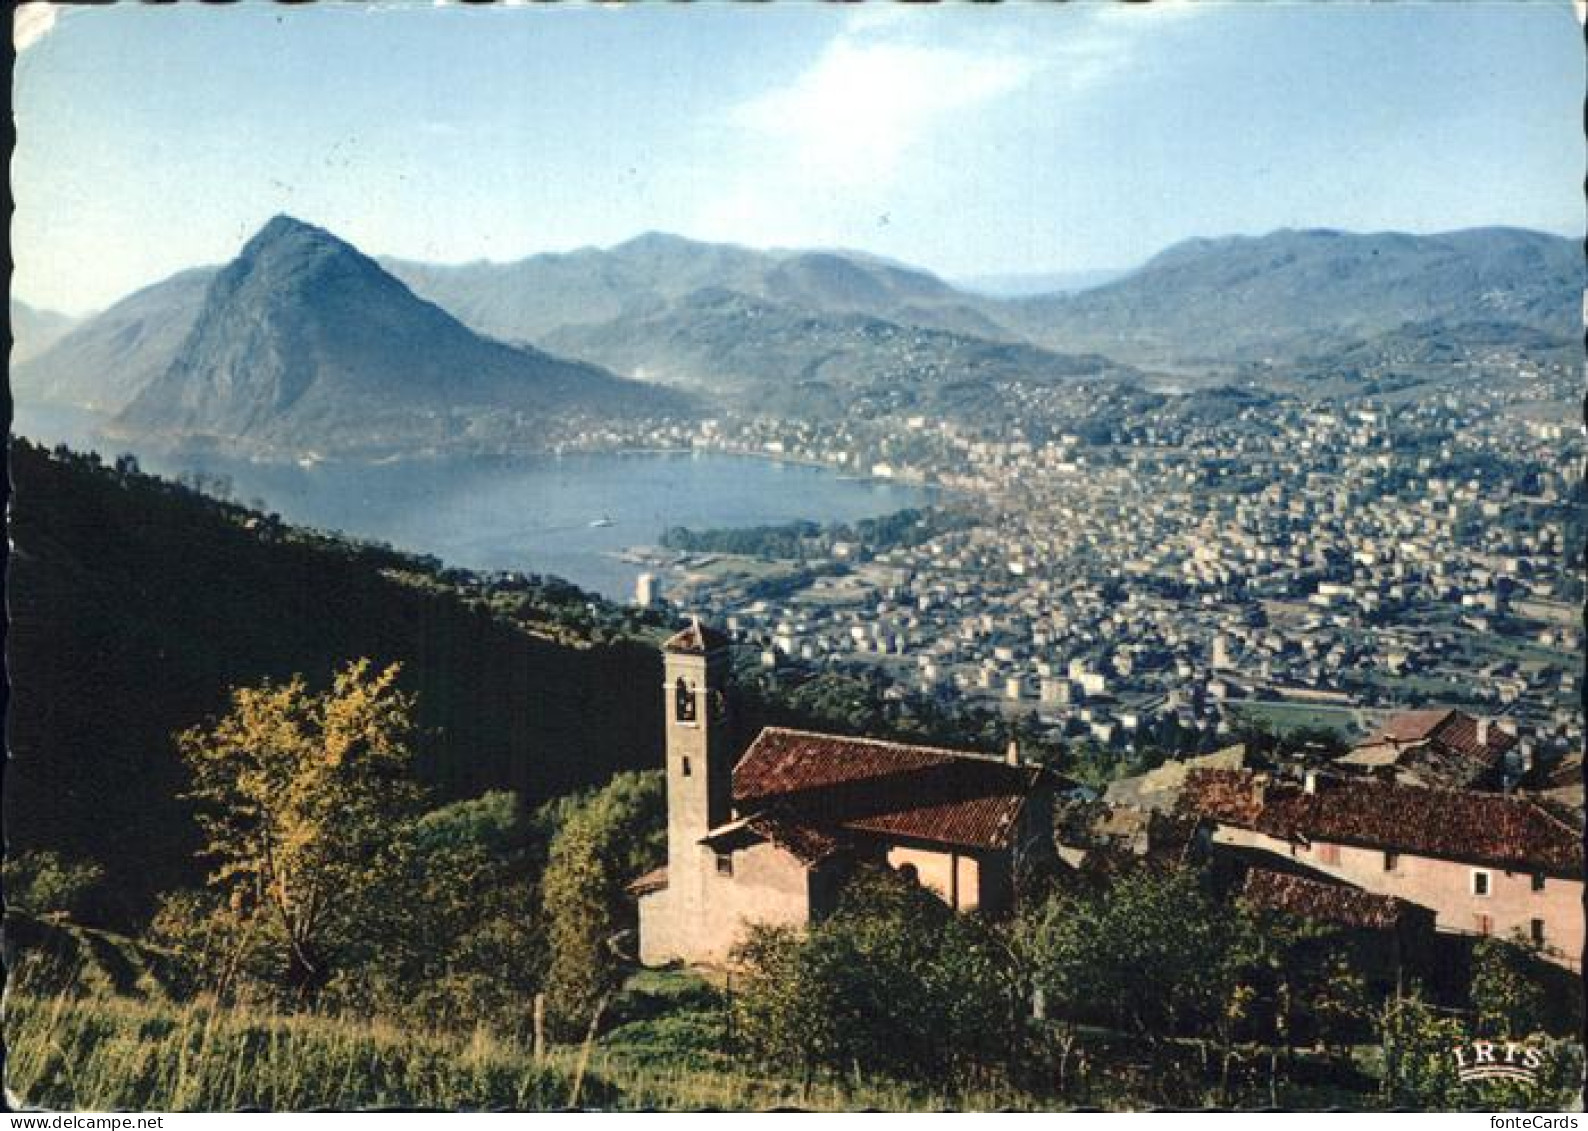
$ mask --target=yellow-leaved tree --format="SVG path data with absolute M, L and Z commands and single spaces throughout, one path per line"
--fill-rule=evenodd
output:
M 237 937 L 237 951 L 265 949 L 301 1003 L 313 997 L 335 971 L 339 947 L 358 934 L 360 918 L 384 888 L 392 832 L 414 816 L 422 793 L 409 774 L 413 755 L 414 699 L 397 687 L 399 664 L 377 671 L 369 660 L 360 658 L 336 672 L 329 690 L 313 692 L 302 678 L 233 690 L 229 712 L 214 722 L 178 734 L 178 747 L 192 771 L 207 855 L 216 862 L 208 881 L 221 897 Z

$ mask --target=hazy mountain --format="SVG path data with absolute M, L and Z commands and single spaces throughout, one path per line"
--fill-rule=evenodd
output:
M 1129 273 L 1127 268 L 1108 268 L 1062 272 L 976 275 L 952 280 L 956 286 L 977 295 L 998 298 L 1014 298 L 1077 292 L 1111 282 Z
M 70 329 L 76 320 L 70 316 L 54 311 L 34 307 L 13 297 L 9 301 L 10 334 L 12 339 L 10 355 L 13 364 L 21 362 L 44 351 Z
M 74 327 L 38 355 L 18 362 L 11 372 L 12 390 L 19 399 L 76 405 L 113 413 L 121 410 L 140 390 L 168 367 L 194 323 L 216 268 L 196 268 L 142 289 Z
M 633 377 L 702 390 L 731 404 L 763 410 L 819 415 L 847 411 L 855 406 L 902 411 L 922 408 L 996 411 L 1000 386 L 1015 382 L 1043 384 L 1106 376 L 1129 378 L 1136 374 L 1102 357 L 1061 355 L 1032 346 L 895 323 L 862 314 L 817 313 L 720 288 L 707 288 L 647 314 L 622 317 L 601 325 L 564 328 L 545 339 L 554 349 L 588 358 Z
M 705 243 L 651 232 L 608 249 L 584 249 L 568 253 L 536 255 L 510 263 L 436 266 L 385 258 L 383 265 L 420 295 L 444 307 L 476 331 L 508 340 L 539 340 L 556 329 L 609 322 L 628 315 L 653 314 L 669 303 L 704 288 L 721 288 L 822 313 L 858 313 L 990 336 L 1007 333 L 976 302 L 928 272 L 861 253 L 842 251 L 758 251 L 731 245 Z
M 145 434 L 242 438 L 265 450 L 373 451 L 487 445 L 533 439 L 549 418 L 588 413 L 602 418 L 678 407 L 677 396 L 616 378 L 594 367 L 484 338 L 412 292 L 357 249 L 320 229 L 282 215 L 270 221 L 212 281 L 190 331 L 168 366 L 139 392 L 117 420 L 118 427 Z
M 1489 228 L 1426 236 L 1397 233 L 1353 234 L 1327 230 L 1279 231 L 1265 236 L 1191 240 L 1168 249 L 1125 278 L 1078 294 L 1032 298 L 1008 303 L 1004 317 L 1035 339 L 1058 348 L 1093 349 L 1131 361 L 1187 361 L 1315 353 L 1325 346 L 1363 339 L 1412 323 L 1438 319 L 1471 324 L 1506 322 L 1566 338 L 1579 331 L 1584 272 L 1581 247 L 1566 238 L 1517 229 Z
M 1580 342 L 1529 326 L 1503 321 L 1449 322 L 1439 319 L 1406 324 L 1390 331 L 1289 359 L 1277 366 L 1253 364 L 1247 367 L 1248 374 L 1265 384 L 1278 385 L 1289 379 L 1312 383 L 1331 382 L 1344 396 L 1367 390 L 1380 391 L 1423 384 L 1430 380 L 1466 380 L 1462 369 L 1528 362 L 1533 365 L 1554 361 L 1566 365 L 1581 352 Z

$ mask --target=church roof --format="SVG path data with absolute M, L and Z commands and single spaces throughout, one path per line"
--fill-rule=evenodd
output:
M 762 731 L 733 770 L 734 805 L 740 812 L 772 814 L 781 825 L 830 835 L 834 831 L 859 832 L 966 848 L 1007 849 L 1027 799 L 1047 772 L 1037 767 L 1019 766 L 967 752 L 769 727 Z
M 723 825 L 709 832 L 700 842 L 714 848 L 731 850 L 739 844 L 759 840 L 769 841 L 789 852 L 807 866 L 817 865 L 847 848 L 846 840 L 828 829 L 785 817 L 775 812 L 759 812 Z
M 693 619 L 690 625 L 667 640 L 663 646 L 664 651 L 679 654 L 703 655 L 727 646 L 731 640 L 724 634 L 700 623 L 698 619 Z

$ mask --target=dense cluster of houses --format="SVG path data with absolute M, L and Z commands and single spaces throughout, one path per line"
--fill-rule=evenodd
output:
M 1263 765 L 1238 746 L 1113 783 L 1102 797 L 1020 759 L 1013 747 L 1006 758 L 768 727 L 741 753 L 726 740 L 728 638 L 696 622 L 666 644 L 668 862 L 630 886 L 639 903 L 641 958 L 646 962 L 722 963 L 751 922 L 803 925 L 830 913 L 847 878 L 859 864 L 885 864 L 913 878 L 959 910 L 1009 911 L 1023 870 L 1044 865 L 1078 874 L 1154 856 L 1212 858 L 1243 902 L 1410 945 L 1434 935 L 1503 936 L 1524 941 L 1559 966 L 1580 971 L 1584 941 L 1582 829 L 1576 813 L 1531 776 L 1514 735 L 1458 710 L 1417 711 L 1394 717 L 1378 732 L 1326 766 Z

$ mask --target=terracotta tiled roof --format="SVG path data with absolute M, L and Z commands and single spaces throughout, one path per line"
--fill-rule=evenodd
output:
M 648 872 L 626 885 L 626 890 L 633 895 L 640 896 L 653 892 L 666 889 L 668 885 L 668 867 L 664 865 Z
M 972 848 L 1006 848 L 1028 796 L 1045 772 L 963 752 L 775 728 L 764 729 L 733 770 L 734 802 L 739 811 L 775 810 L 782 819 L 804 825 L 888 835 Z
M 1333 923 L 1355 928 L 1386 929 L 1395 927 L 1414 905 L 1393 897 L 1368 892 L 1346 885 L 1329 883 L 1301 876 L 1254 868 L 1248 873 L 1240 898 L 1243 903 L 1253 907 L 1278 911 L 1317 921 Z
M 1423 741 L 1455 712 L 1447 708 L 1405 712 L 1394 716 L 1387 720 L 1382 731 L 1384 737 L 1399 744 Z
M 773 813 L 751 816 L 748 826 L 807 865 L 818 864 L 836 854 L 846 847 L 845 842 L 830 831 Z
M 1457 709 L 1411 711 L 1391 717 L 1383 726 L 1380 733 L 1357 745 L 1353 751 L 1340 759 L 1341 765 L 1368 768 L 1393 765 L 1414 783 L 1463 788 L 1497 783 L 1497 769 L 1506 752 L 1517 744 L 1517 738 L 1491 723 L 1483 742 L 1479 741 L 1479 720 Z
M 1313 794 L 1294 784 L 1268 781 L 1247 771 L 1201 770 L 1191 774 L 1181 798 L 1181 811 L 1287 840 L 1298 839 L 1352 843 L 1429 856 L 1579 876 L 1583 867 L 1582 833 L 1531 801 L 1501 794 L 1428 788 L 1379 781 L 1322 779 Z
M 664 651 L 675 653 L 692 654 L 705 654 L 726 646 L 731 642 L 727 636 L 716 630 L 702 624 L 694 619 L 690 625 L 667 640 L 663 646 Z

